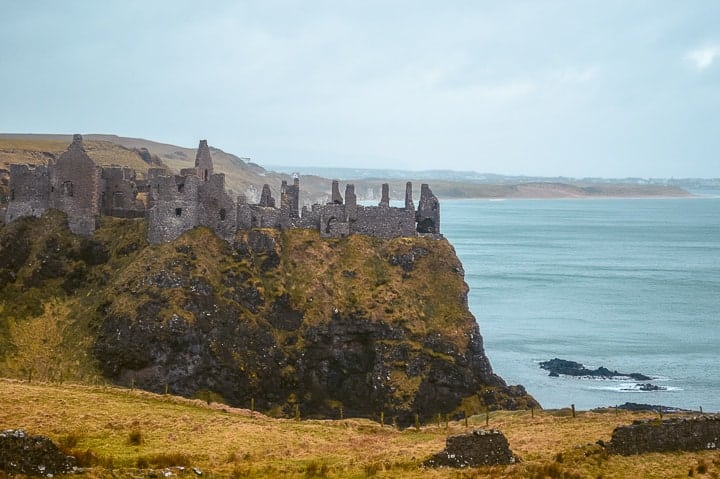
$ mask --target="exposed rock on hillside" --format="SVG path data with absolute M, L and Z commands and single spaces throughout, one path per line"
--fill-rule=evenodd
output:
M 31 476 L 43 476 L 52 477 L 57 474 L 66 474 L 75 470 L 75 458 L 64 454 L 57 447 L 49 438 L 42 436 L 30 436 L 22 430 L 8 430 L 0 432 L 0 470 L 12 475 L 17 474 L 23 474 Z
M 423 463 L 427 467 L 450 467 L 457 468 L 513 464 L 518 460 L 514 455 L 505 436 L 498 430 L 485 430 L 479 429 L 466 434 L 450 436 L 446 439 L 446 448 Z
M 293 414 L 296 404 L 303 416 L 333 417 L 344 416 L 396 417 L 400 424 L 410 424 L 417 412 L 423 420 L 438 414 L 468 414 L 489 408 L 523 408 L 538 404 L 519 386 L 508 387 L 491 369 L 475 319 L 469 311 L 462 267 L 448 241 L 425 238 L 399 238 L 388 240 L 356 235 L 341 239 L 322 239 L 312 230 L 257 230 L 239 233 L 232 246 L 201 227 L 188 232 L 172 243 L 147 246 L 145 221 L 105 218 L 93 237 L 84 241 L 69 233 L 60 215 L 54 212 L 39 219 L 25 218 L 0 229 L 0 297 L 15 326 L 0 323 L 0 340 L 12 354 L 18 324 L 43 317 L 43 306 L 52 300 L 69 310 L 64 331 L 68 371 L 99 369 L 105 377 L 117 384 L 204 398 L 221 399 L 231 405 L 255 408 L 277 414 Z M 15 360 L 13 369 L 0 359 L 5 374 L 28 374 Z M 18 262 L 8 249 L 21 252 L 25 260 Z

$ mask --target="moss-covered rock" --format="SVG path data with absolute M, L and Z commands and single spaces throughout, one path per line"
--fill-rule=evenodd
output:
M 402 424 L 412 423 L 415 413 L 426 420 L 438 414 L 472 413 L 489 408 L 520 408 L 538 404 L 519 386 L 508 387 L 491 369 L 476 322 L 468 308 L 463 268 L 448 241 L 421 237 L 385 240 L 357 235 L 341 239 L 322 239 L 312 230 L 253 230 L 239 233 L 231 246 L 203 227 L 189 231 L 173 243 L 150 246 L 144 241 L 144 221 L 106 219 L 91 239 L 79 239 L 63 228 L 61 215 L 52 214 L 40 219 L 22 220 L 0 229 L 0 277 L 8 278 L 0 291 L 5 309 L 21 320 L 38 312 L 14 302 L 33 302 L 24 291 L 35 289 L 36 310 L 53 297 L 70 298 L 72 343 L 85 345 L 67 355 L 83 355 L 83 362 L 114 383 L 188 396 L 213 395 L 233 404 L 281 414 L 293 414 L 296 406 L 303 416 L 332 417 L 344 416 L 395 417 Z M 8 259 L 7 245 L 17 245 L 25 257 L 22 264 Z

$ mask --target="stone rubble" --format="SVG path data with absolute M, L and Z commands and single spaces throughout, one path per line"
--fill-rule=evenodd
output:
M 512 464 L 518 461 L 511 451 L 507 440 L 501 431 L 491 429 L 487 430 L 479 429 L 466 434 L 449 436 L 446 440 L 446 448 L 423 463 L 427 467 L 446 467 L 459 468 L 496 465 L 505 465 Z

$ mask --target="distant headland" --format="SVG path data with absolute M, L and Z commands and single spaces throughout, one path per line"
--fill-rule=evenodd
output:
M 706 179 L 658 179 L 626 178 L 622 179 L 510 176 L 463 171 L 434 170 L 428 171 L 380 170 L 341 168 L 263 167 L 250 158 L 234 155 L 209 145 L 216 171 L 224 173 L 226 187 L 237 195 L 244 195 L 250 204 L 259 202 L 264 184 L 268 184 L 272 195 L 280 198 L 282 181 L 292 185 L 294 171 L 302 175 L 301 207 L 315 204 L 325 204 L 332 201 L 331 179 L 335 178 L 354 184 L 357 202 L 374 202 L 382 199 L 382 183 L 387 183 L 390 201 L 404 201 L 407 180 L 417 184 L 430 182 L 435 195 L 442 199 L 464 198 L 493 199 L 612 198 L 637 198 L 690 197 L 689 190 L 720 189 L 720 180 Z M 124 166 L 136 170 L 139 178 L 144 178 L 150 168 L 166 168 L 175 172 L 194 167 L 196 149 L 141 139 L 102 134 L 83 135 L 86 151 L 98 166 Z M 6 194 L 10 163 L 47 164 L 58 159 L 72 140 L 72 135 L 26 134 L 0 134 L 0 197 Z

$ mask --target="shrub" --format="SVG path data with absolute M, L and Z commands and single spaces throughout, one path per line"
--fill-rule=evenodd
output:
M 138 464 L 142 463 L 144 468 L 151 467 L 165 468 L 179 466 L 189 467 L 192 463 L 192 457 L 184 453 L 161 453 L 159 454 L 155 454 L 142 456 L 137 459 Z
M 378 472 L 382 470 L 382 466 L 380 463 L 374 462 L 364 466 L 364 471 L 366 476 L 369 477 L 374 477 Z
M 308 478 L 318 477 L 323 478 L 327 477 L 329 469 L 327 465 L 323 463 L 324 464 L 319 464 L 315 461 L 311 461 L 307 466 L 305 470 L 305 477 Z
M 58 445 L 62 450 L 67 451 L 71 450 L 77 446 L 78 442 L 82 439 L 82 435 L 76 432 L 72 432 L 60 437 L 58 441 Z
M 75 450 L 65 454 L 75 457 L 77 467 L 94 467 L 96 466 L 110 469 L 114 467 L 114 462 L 111 457 L 99 456 L 94 452 L 87 448 L 85 451 Z
M 133 446 L 138 446 L 142 444 L 143 442 L 143 436 L 141 431 L 137 429 L 134 429 L 129 433 L 128 437 L 127 444 Z

